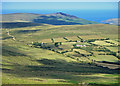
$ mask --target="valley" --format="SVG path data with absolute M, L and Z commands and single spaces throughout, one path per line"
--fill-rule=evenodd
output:
M 98 24 L 76 25 L 58 25 L 42 24 L 37 26 L 17 27 L 12 28 L 4 27 L 2 30 L 2 43 L 3 41 L 2 48 L 3 53 L 2 60 L 3 78 L 2 83 L 5 84 L 76 84 L 80 83 L 93 84 L 92 86 L 101 84 L 104 85 L 118 86 L 118 80 L 119 76 L 118 72 L 119 68 L 119 61 L 120 57 L 118 53 L 119 52 L 118 45 L 119 47 L 118 41 L 119 43 L 118 34 L 118 26 L 105 24 Z M 12 36 L 16 37 L 14 41 L 12 37 L 10 36 Z M 8 35 L 8 30 L 9 32 L 10 35 Z

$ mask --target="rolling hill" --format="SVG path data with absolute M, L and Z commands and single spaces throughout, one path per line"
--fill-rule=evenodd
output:
M 117 26 L 113 25 L 101 24 L 76 25 L 55 25 L 41 24 L 43 25 L 35 26 L 31 26 L 11 28 L 3 28 L 2 31 L 2 40 L 3 44 L 2 48 L 3 52 L 2 61 L 2 83 L 5 84 L 75 84 L 78 86 L 78 83 L 83 83 L 88 84 L 91 86 L 119 86 L 118 83 L 118 67 L 117 63 L 118 57 L 113 55 L 108 49 L 112 50 L 113 51 L 118 52 L 117 48 L 118 38 L 118 30 Z M 87 47 L 76 48 L 75 45 L 86 45 Z M 55 45 L 60 42 L 63 44 L 56 47 Z M 40 46 L 43 41 L 44 46 Z M 80 41 L 82 40 L 87 40 L 84 42 Z M 74 19 L 74 16 L 70 17 Z M 39 45 L 35 45 L 35 43 L 37 44 Z M 79 42 L 75 41 L 78 40 Z M 111 43 L 106 43 L 109 42 Z

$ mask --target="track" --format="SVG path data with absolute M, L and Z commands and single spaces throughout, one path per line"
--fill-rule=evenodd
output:
M 8 36 L 11 36 L 14 41 L 16 40 L 14 36 L 10 35 L 10 31 L 7 29 L 6 28 Z

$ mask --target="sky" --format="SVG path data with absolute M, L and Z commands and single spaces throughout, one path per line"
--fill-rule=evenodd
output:
M 22 9 L 26 10 L 25 9 L 29 10 L 27 9 L 84 9 L 85 11 L 85 9 L 89 10 L 87 9 L 98 10 L 104 10 L 102 9 L 106 10 L 104 9 L 110 10 L 114 10 L 116 9 L 117 11 L 118 7 L 118 3 L 116 2 L 3 2 L 2 5 L 2 9 L 5 10 L 9 10 L 14 9 L 18 10 Z
M 119 0 L 2 0 L 2 2 L 119 2 Z

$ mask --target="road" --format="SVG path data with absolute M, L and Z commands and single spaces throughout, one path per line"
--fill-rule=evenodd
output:
M 10 31 L 7 29 L 6 28 L 8 36 L 11 36 L 14 41 L 16 40 L 14 36 L 10 35 Z

